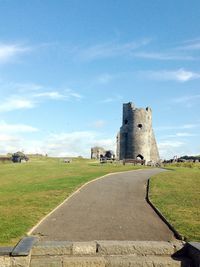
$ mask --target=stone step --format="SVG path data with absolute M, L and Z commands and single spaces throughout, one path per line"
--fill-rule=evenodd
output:
M 190 267 L 191 265 L 190 260 L 186 258 L 183 258 L 175 260 L 170 257 L 164 256 L 109 256 L 107 260 L 105 267 L 154 267 Z
M 31 256 L 31 260 L 30 267 L 104 267 L 136 267 L 134 266 L 143 267 L 190 267 L 190 261 L 186 258 L 173 259 L 172 256 L 183 248 L 184 243 L 180 241 L 167 242 L 163 241 L 102 241 L 80 242 L 56 241 L 40 241 L 32 247 Z
M 178 259 L 180 260 L 175 260 L 170 257 L 162 256 L 131 256 L 109 256 L 91 257 L 87 256 L 81 257 L 76 257 L 72 256 L 64 257 L 59 256 L 57 257 L 32 257 L 30 264 L 30 267 L 191 267 L 190 261 L 186 258 Z
M 32 256 L 40 256 L 47 255 L 51 256 L 62 255 L 94 255 L 92 256 L 99 255 L 139 255 L 143 256 L 148 255 L 172 255 L 179 250 L 184 246 L 183 242 L 173 241 L 175 242 L 153 241 L 103 241 L 81 242 L 54 241 L 39 241 L 32 249 Z
M 128 254 L 139 255 L 143 256 L 148 255 L 172 255 L 179 250 L 184 246 L 183 242 L 179 241 L 170 242 L 160 241 L 98 241 L 97 244 L 97 248 L 98 252 L 102 255 L 124 255 Z
M 193 267 L 199 267 L 199 255 L 198 244 L 184 244 L 184 242 L 178 241 L 169 242 L 135 241 L 102 241 L 80 242 L 58 241 L 48 241 L 42 242 L 40 241 L 33 245 L 30 251 L 23 246 L 22 241 L 18 247 L 15 247 L 13 256 L 10 250 L 6 250 L 4 255 L 0 255 L 0 267 L 137 267 Z M 195 250 L 191 252 L 190 247 L 193 246 Z M 191 264 L 190 257 L 193 262 L 193 265 Z

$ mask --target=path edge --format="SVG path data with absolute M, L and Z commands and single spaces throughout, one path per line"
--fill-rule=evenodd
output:
M 162 213 L 153 203 L 150 199 L 149 196 L 150 180 L 151 179 L 150 177 L 147 181 L 147 185 L 146 198 L 147 203 L 149 204 L 161 219 L 168 227 L 174 234 L 175 237 L 179 240 L 186 241 L 186 238 L 179 233 L 174 227 L 167 219 Z

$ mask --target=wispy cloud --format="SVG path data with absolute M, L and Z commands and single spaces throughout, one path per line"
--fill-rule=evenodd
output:
M 73 99 L 79 100 L 83 98 L 84 97 L 80 94 L 70 89 L 66 89 L 65 91 L 69 99 L 70 98 L 75 98 Z
M 97 44 L 86 47 L 82 47 L 76 48 L 74 52 L 76 52 L 76 57 L 81 58 L 79 59 L 89 61 L 97 59 L 114 57 L 121 56 L 128 56 L 132 54 L 135 50 L 143 46 L 145 46 L 151 42 L 151 40 L 147 38 L 137 41 L 133 41 L 125 43 L 110 42 L 106 43 Z
M 175 130 L 179 130 L 184 129 L 182 130 L 187 129 L 192 129 L 200 127 L 200 123 L 195 123 L 193 124 L 187 124 L 179 125 L 173 126 L 175 125 L 171 126 L 173 125 L 164 126 L 156 127 L 155 129 L 158 131 Z
M 74 99 L 78 100 L 82 99 L 82 95 L 79 94 L 70 89 L 66 89 L 61 92 L 59 91 L 45 91 L 40 93 L 34 94 L 30 97 L 34 98 L 44 99 L 61 100 L 67 100 Z
M 176 136 L 179 137 L 187 137 L 196 136 L 196 134 L 189 133 L 185 132 L 180 132 L 182 133 L 176 133 Z
M 178 60 L 195 60 L 196 58 L 192 56 L 186 55 L 179 55 L 172 53 L 167 53 L 151 52 L 136 52 L 138 53 L 134 53 L 134 57 L 142 58 L 145 59 L 162 60 L 166 61 L 173 60 L 173 61 Z
M 50 92 L 45 92 L 32 95 L 34 96 L 32 97 L 39 98 L 43 98 L 58 99 L 62 99 L 68 97 L 56 91 L 48 91 Z
M 196 79 L 200 79 L 200 74 L 199 72 L 195 72 L 182 69 L 177 69 L 179 70 L 166 70 L 154 71 L 150 71 L 142 72 L 141 74 L 145 75 L 147 78 L 156 80 L 167 81 L 172 81 L 185 82 Z
M 17 56 L 17 55 L 22 54 L 31 50 L 31 48 L 30 47 L 17 44 L 6 44 L 0 43 L 0 64 L 6 63 L 10 61 Z
M 140 49 L 139 51 L 135 51 L 133 54 L 134 57 L 150 60 L 171 61 L 193 61 L 200 60 L 200 57 L 194 52 L 200 50 L 200 38 L 198 38 L 191 40 L 187 40 L 183 42 L 181 42 L 177 47 L 177 44 L 174 45 L 172 44 L 164 49 L 165 50 L 160 49 L 157 51 L 153 51 L 148 48 L 149 49 L 145 51 Z
M 122 101 L 123 97 L 120 95 L 113 95 L 115 96 L 108 97 L 102 100 L 101 103 L 108 103 Z
M 178 132 L 178 133 L 167 135 L 166 134 L 165 138 L 170 138 L 185 137 L 190 137 L 197 136 L 197 134 L 190 133 L 186 132 Z
M 79 101 L 82 97 L 82 95 L 70 89 L 60 89 L 55 91 L 50 88 L 45 87 L 41 85 L 33 84 L 21 84 L 9 83 L 8 85 L 6 84 L 2 84 L 1 87 L 3 88 L 7 88 L 9 87 L 11 91 L 15 91 L 15 94 L 11 94 L 0 103 L 0 112 L 7 112 L 20 109 L 28 109 L 36 107 L 39 103 L 50 100 L 54 100 L 58 101 L 60 100 L 69 101 L 74 100 Z
M 176 49 L 183 50 L 188 50 L 192 51 L 193 49 L 193 51 L 198 50 L 200 50 L 200 38 L 195 38 L 197 39 L 188 40 L 182 43 L 184 44 L 180 46 Z
M 191 95 L 183 96 L 176 98 L 175 97 L 172 101 L 175 103 L 180 103 L 184 104 L 189 102 L 190 103 L 200 99 L 200 94 L 195 94 L 197 95 Z

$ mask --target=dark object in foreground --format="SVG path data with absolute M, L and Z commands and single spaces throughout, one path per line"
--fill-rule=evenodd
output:
M 20 163 L 23 161 L 21 160 L 27 161 L 30 159 L 23 153 L 21 152 L 17 152 L 13 154 L 11 160 L 15 163 Z

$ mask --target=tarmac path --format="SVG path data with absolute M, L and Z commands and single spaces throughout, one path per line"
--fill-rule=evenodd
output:
M 75 194 L 65 202 L 41 223 L 35 229 L 31 234 L 40 237 L 40 240 L 49 240 L 62 241 L 60 240 L 77 241 L 108 240 L 138 240 L 169 241 L 174 239 L 173 234 L 166 225 L 159 217 L 145 200 L 147 180 L 153 175 L 163 171 L 160 169 L 149 169 L 145 170 L 139 170 L 113 174 L 90 183 L 83 187 Z

